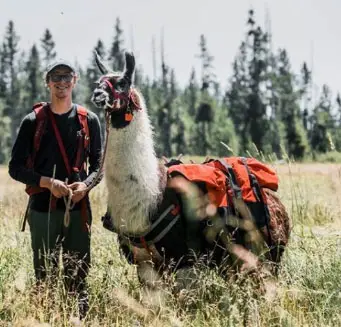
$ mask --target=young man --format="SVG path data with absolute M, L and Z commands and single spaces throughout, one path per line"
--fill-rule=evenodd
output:
M 45 81 L 50 93 L 50 103 L 34 106 L 44 110 L 44 124 L 42 124 L 37 112 L 33 111 L 24 117 L 12 150 L 12 155 L 9 165 L 9 173 L 12 178 L 27 185 L 26 192 L 30 195 L 27 216 L 30 227 L 35 275 L 38 283 L 46 278 L 48 270 L 52 267 L 52 273 L 57 266 L 58 253 L 62 250 L 66 285 L 69 291 L 78 295 L 80 316 L 85 316 L 88 306 L 85 280 L 90 264 L 90 237 L 91 215 L 90 204 L 88 196 L 84 190 L 92 183 L 100 168 L 102 148 L 100 125 L 98 117 L 94 113 L 72 103 L 72 91 L 76 84 L 78 78 L 74 67 L 66 61 L 62 60 L 51 64 L 46 70 Z M 68 224 L 64 217 L 70 195 L 73 199 Z M 83 119 L 85 115 L 89 135 L 85 134 L 85 129 L 81 122 L 80 109 L 83 109 Z M 39 142 L 36 139 L 37 127 L 42 129 Z M 85 167 L 86 161 L 89 165 L 88 172 Z

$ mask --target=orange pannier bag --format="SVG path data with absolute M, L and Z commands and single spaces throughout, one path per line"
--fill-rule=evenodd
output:
M 218 207 L 228 206 L 227 195 L 228 191 L 237 198 L 241 198 L 247 202 L 261 202 L 266 203 L 266 196 L 262 188 L 268 188 L 277 192 L 279 182 L 278 177 L 274 169 L 254 158 L 234 157 L 227 157 L 220 159 L 212 159 L 201 164 L 179 164 L 173 165 L 168 168 L 168 173 L 171 177 L 179 174 L 183 176 L 188 180 L 195 183 L 204 181 L 210 201 Z

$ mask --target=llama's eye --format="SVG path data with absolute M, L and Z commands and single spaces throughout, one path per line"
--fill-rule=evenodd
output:
M 120 80 L 119 82 L 118 80 L 115 86 L 115 89 L 119 92 L 124 92 L 126 88 L 126 84 L 124 80 Z

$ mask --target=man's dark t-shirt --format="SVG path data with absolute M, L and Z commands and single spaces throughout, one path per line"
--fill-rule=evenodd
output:
M 36 155 L 33 170 L 26 167 L 27 160 L 33 149 L 33 141 L 36 125 L 36 119 L 34 111 L 25 116 L 21 123 L 19 130 L 18 135 L 12 150 L 12 156 L 9 165 L 9 174 L 14 179 L 28 185 L 39 186 L 41 176 L 53 177 L 54 167 L 55 165 L 55 178 L 64 181 L 69 177 L 69 183 L 72 183 L 66 169 L 52 125 L 47 117 L 47 123 L 41 141 L 39 150 Z M 66 113 L 60 115 L 54 114 L 57 127 L 60 133 L 67 156 L 68 156 L 70 165 L 74 165 L 78 148 L 78 141 L 77 134 L 82 128 L 78 119 L 76 105 L 73 105 L 71 109 Z M 86 185 L 90 185 L 99 170 L 102 148 L 100 125 L 98 117 L 92 112 L 88 110 L 88 122 L 90 137 L 90 142 L 88 154 L 87 153 L 89 167 L 88 174 L 83 169 L 80 173 L 80 178 Z M 45 191 L 31 196 L 30 203 L 30 208 L 37 211 L 48 211 L 49 207 L 50 191 Z M 57 202 L 57 209 L 65 209 L 64 199 L 60 198 Z M 73 209 L 76 210 L 81 206 L 78 202 Z M 86 155 L 83 152 L 83 159 Z

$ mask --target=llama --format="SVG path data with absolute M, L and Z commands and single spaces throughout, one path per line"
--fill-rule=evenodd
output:
M 145 103 L 142 94 L 132 86 L 132 80 L 135 67 L 135 61 L 133 53 L 125 52 L 125 68 L 123 73 L 115 73 L 110 71 L 96 53 L 96 62 L 103 75 L 99 80 L 92 94 L 92 101 L 96 106 L 104 109 L 110 116 L 110 127 L 104 164 L 106 183 L 108 191 L 108 213 L 105 221 L 109 221 L 112 230 L 119 234 L 119 242 L 127 257 L 133 253 L 134 262 L 139 265 L 145 260 L 151 260 L 158 264 L 163 264 L 179 254 L 176 259 L 182 258 L 186 253 L 176 253 L 175 248 L 181 248 L 185 242 L 186 235 L 180 230 L 172 231 L 172 227 L 179 223 L 181 214 L 175 210 L 175 214 L 162 231 L 149 241 L 145 239 L 153 230 L 161 216 L 166 216 L 176 208 L 171 201 L 167 203 L 168 197 L 174 197 L 174 189 L 181 190 L 181 184 L 175 184 L 172 193 L 167 176 L 167 168 L 157 157 L 154 149 L 152 128 Z M 269 221 L 268 228 L 263 228 L 262 233 L 265 240 L 272 249 L 270 260 L 278 264 L 288 240 L 290 228 L 288 215 L 283 205 L 275 194 L 269 190 L 264 190 L 267 196 L 269 212 Z M 196 225 L 193 235 L 201 229 Z M 222 262 L 223 257 L 219 257 L 216 262 Z M 162 242 L 162 246 L 156 246 L 157 242 Z M 193 245 L 199 243 L 194 240 Z M 222 251 L 218 256 L 223 256 Z

